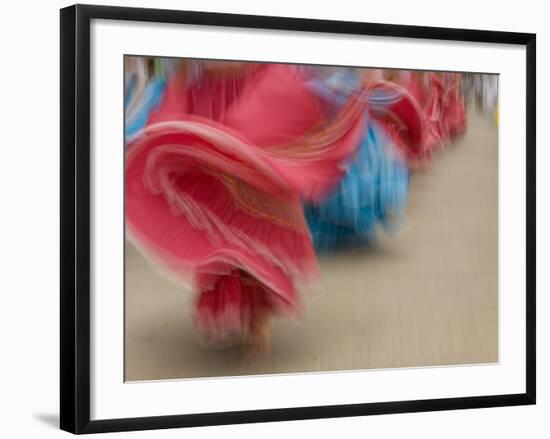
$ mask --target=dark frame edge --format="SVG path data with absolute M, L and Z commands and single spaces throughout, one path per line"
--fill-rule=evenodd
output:
M 77 393 L 75 360 L 76 356 L 76 319 L 75 258 L 74 254 L 75 248 L 75 155 L 76 135 L 75 126 L 76 96 L 75 92 L 76 44 L 76 6 L 71 6 L 60 10 L 60 428 L 70 432 L 76 432 L 76 397 Z
M 90 159 L 89 153 L 90 115 L 89 105 L 81 105 L 90 102 L 89 87 L 89 31 L 90 15 L 84 12 L 82 6 L 75 5 L 60 9 L 60 199 L 61 218 L 60 223 L 60 428 L 71 433 L 82 433 L 90 421 L 90 354 L 89 350 L 90 332 Z
M 456 41 L 525 45 L 533 38 L 534 34 L 529 33 L 502 31 L 439 27 L 415 25 L 378 23 L 280 16 L 268 16 L 168 9 L 153 9 L 137 7 L 126 7 L 77 4 L 78 9 L 89 18 L 99 19 L 126 20 L 148 22 L 173 23 L 183 23 L 193 25 L 237 27 L 252 29 L 263 29 L 321 33 L 326 33 L 400 38 L 431 39 L 446 41 Z
M 311 420 L 323 418 L 335 418 L 390 414 L 427 412 L 451 410 L 474 409 L 494 407 L 531 405 L 535 402 L 526 394 L 511 394 L 505 395 L 453 398 L 407 401 L 326 406 L 307 407 L 244 411 L 238 412 L 205 413 L 199 414 L 112 419 L 91 421 L 81 432 L 86 434 L 99 433 L 192 427 L 286 421 Z
M 530 39 L 526 44 L 526 179 L 526 296 L 526 393 L 534 405 L 536 402 L 536 272 L 536 34 L 532 34 Z

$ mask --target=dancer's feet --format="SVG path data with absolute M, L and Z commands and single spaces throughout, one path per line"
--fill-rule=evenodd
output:
M 267 356 L 271 353 L 272 338 L 271 318 L 268 313 L 262 313 L 262 315 L 257 315 L 253 317 L 250 328 L 250 333 L 246 345 L 246 355 L 252 358 L 258 358 Z

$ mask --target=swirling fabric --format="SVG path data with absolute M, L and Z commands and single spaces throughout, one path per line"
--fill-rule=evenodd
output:
M 432 152 L 466 129 L 465 109 L 459 74 L 404 72 L 363 69 L 213 61 L 137 59 L 127 61 L 125 92 L 126 155 L 125 206 L 127 235 L 149 261 L 180 285 L 195 292 L 195 325 L 206 341 L 241 339 L 253 331 L 257 316 L 281 313 L 295 315 L 300 309 L 300 288 L 319 279 L 315 249 L 325 252 L 348 246 L 367 245 L 375 239 L 377 230 L 396 224 L 394 220 L 405 215 L 409 176 L 416 163 L 431 161 Z
M 356 246 L 368 243 L 373 239 L 376 226 L 380 224 L 390 226 L 392 220 L 401 215 L 406 204 L 408 183 L 408 171 L 405 161 L 394 148 L 380 124 L 369 120 L 365 135 L 357 153 L 338 187 L 329 197 L 319 204 L 305 203 L 306 216 L 316 249 L 325 252 L 339 247 Z
M 301 199 L 318 200 L 337 184 L 343 173 L 340 165 L 356 148 L 363 133 L 362 104 L 354 101 L 343 107 L 336 123 L 327 122 L 322 115 L 321 102 L 305 86 L 299 71 L 290 65 L 262 65 L 232 71 L 229 75 L 215 72 L 199 82 L 188 85 L 184 72 L 169 81 L 161 106 L 151 114 L 148 124 L 126 148 L 126 222 L 128 235 L 147 256 L 174 279 L 197 292 L 195 324 L 207 338 L 226 338 L 247 333 L 251 314 L 263 312 L 296 312 L 298 305 L 296 286 L 316 279 L 318 271 L 315 255 L 301 205 Z M 250 296 L 260 292 L 263 300 L 251 300 Z

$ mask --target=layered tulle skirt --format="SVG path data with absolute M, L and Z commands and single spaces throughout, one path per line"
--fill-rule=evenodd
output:
M 308 223 L 316 249 L 324 252 L 343 247 L 368 245 L 374 240 L 378 225 L 389 227 L 401 218 L 406 205 L 408 185 L 408 169 L 404 158 L 391 142 L 380 123 L 371 120 L 367 124 L 366 132 L 357 152 L 349 166 L 345 175 L 334 192 L 320 203 L 306 203 L 304 207 Z
M 300 313 L 300 289 L 317 281 L 319 274 L 315 250 L 327 252 L 340 247 L 369 245 L 380 226 L 390 226 L 403 215 L 406 204 L 409 174 L 412 162 L 429 160 L 433 151 L 465 129 L 465 109 L 460 90 L 459 78 L 452 75 L 410 76 L 396 83 L 353 69 L 329 69 L 270 64 L 228 63 L 185 61 L 167 78 L 156 78 L 145 85 L 128 83 L 127 95 L 125 200 L 127 236 L 151 263 L 180 286 L 193 292 L 194 323 L 203 340 L 214 342 L 244 339 L 254 332 L 259 319 L 279 314 L 290 316 Z
M 337 124 L 327 123 L 322 115 L 317 97 L 306 89 L 298 73 L 290 67 L 273 65 L 246 75 L 237 93 L 224 98 L 225 105 L 206 110 L 207 95 L 182 86 L 182 80 L 169 84 L 162 105 L 151 116 L 148 124 L 126 148 L 126 222 L 128 236 L 151 262 L 176 282 L 195 292 L 195 324 L 204 338 L 213 341 L 245 336 L 253 329 L 254 318 L 262 314 L 295 314 L 299 308 L 299 287 L 317 280 L 318 268 L 310 234 L 302 207 L 302 199 L 319 200 L 336 185 L 344 172 L 341 165 L 356 148 L 363 133 L 363 117 L 359 102 L 344 107 Z M 209 88 L 215 93 L 211 100 L 228 87 L 218 84 Z

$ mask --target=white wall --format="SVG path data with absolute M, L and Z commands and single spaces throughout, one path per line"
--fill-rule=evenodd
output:
M 5 381 L 0 388 L 0 429 L 6 430 L 4 437 L 51 437 L 63 435 L 55 428 L 58 406 L 58 259 L 59 165 L 58 161 L 59 29 L 58 9 L 71 3 L 59 1 L 24 1 L 20 2 L 4 2 L 1 17 L 0 111 L 1 119 L 0 189 L 1 193 L 0 262 L 1 311 L 0 316 L 0 377 Z M 548 142 L 549 130 L 542 122 L 550 118 L 550 111 L 542 105 L 550 96 L 548 84 L 543 78 L 550 78 L 548 51 L 550 44 L 550 32 L 542 2 L 526 1 L 518 3 L 463 1 L 459 7 L 439 1 L 409 1 L 373 2 L 346 0 L 326 2 L 287 0 L 256 2 L 251 0 L 125 1 L 103 0 L 102 4 L 337 19 L 389 23 L 489 29 L 537 33 L 538 57 L 538 210 L 539 332 L 539 404 L 535 407 L 523 407 L 308 421 L 122 434 L 115 436 L 166 437 L 212 438 L 223 436 L 247 438 L 321 435 L 325 437 L 405 437 L 409 438 L 518 437 L 529 434 L 530 439 L 546 437 L 550 428 L 544 414 L 550 412 L 549 381 L 543 370 L 549 366 L 548 347 L 549 324 L 539 317 L 549 310 L 548 301 L 542 294 L 550 288 L 548 269 L 550 233 L 550 205 L 544 189 L 550 186 L 550 178 L 542 173 L 550 164 L 550 152 L 541 147 Z

